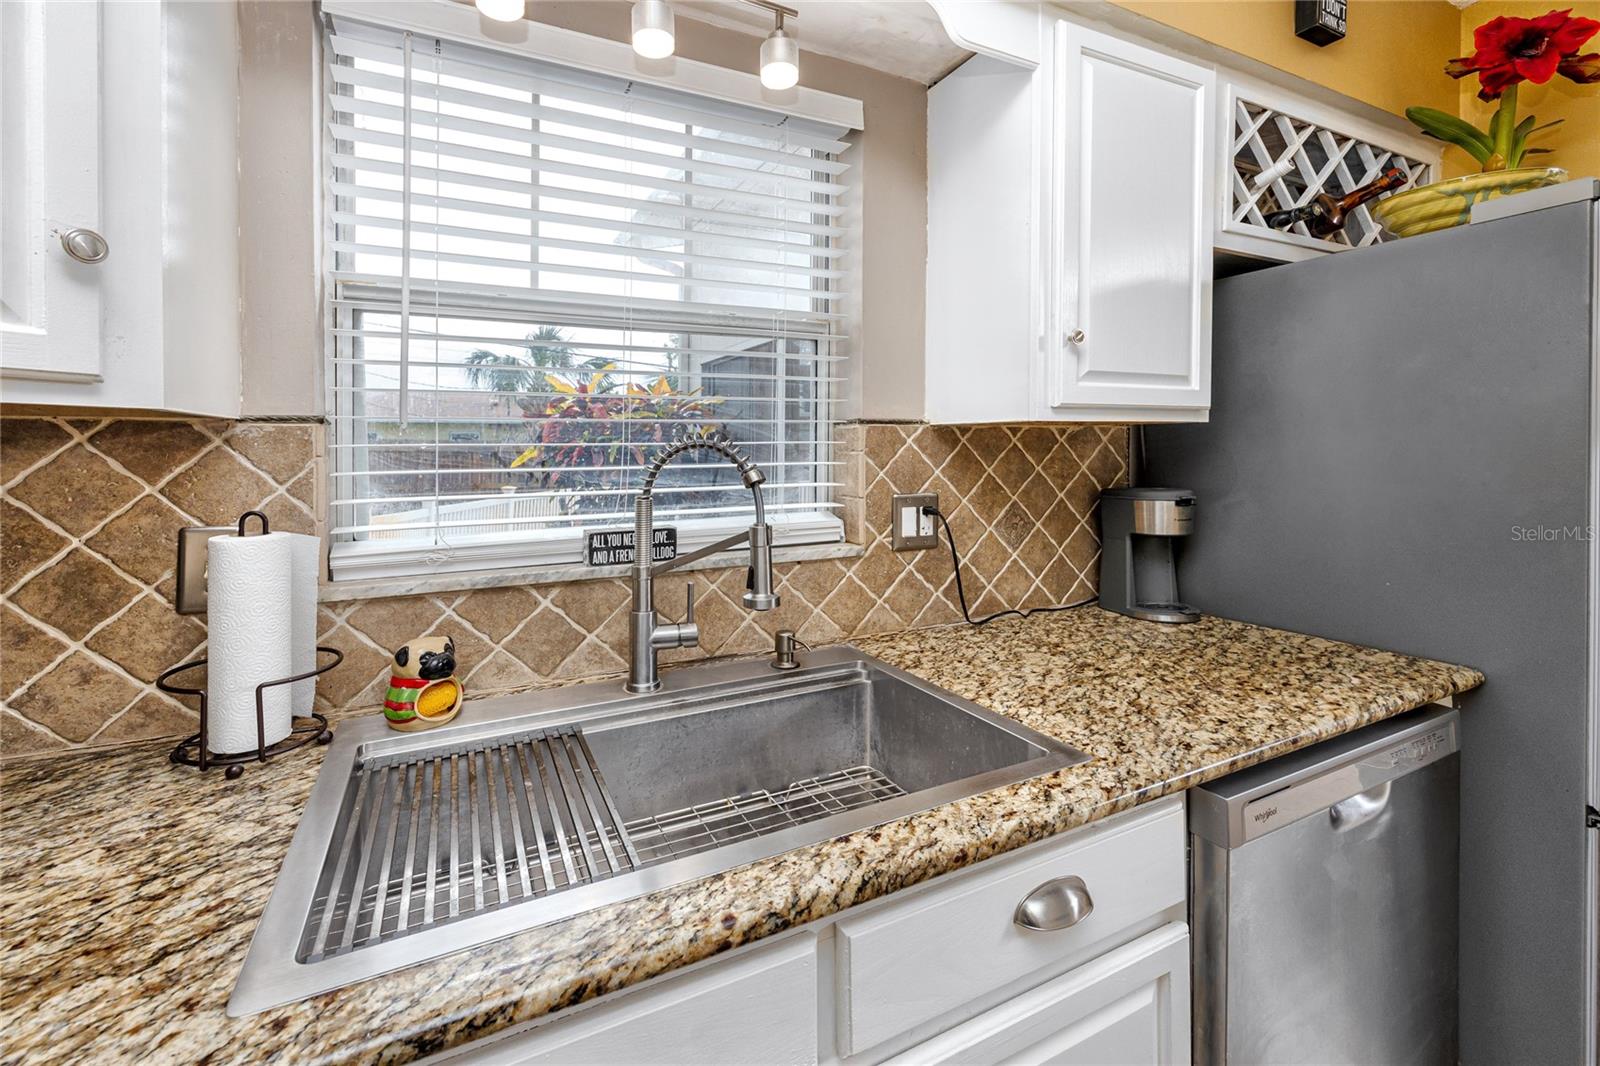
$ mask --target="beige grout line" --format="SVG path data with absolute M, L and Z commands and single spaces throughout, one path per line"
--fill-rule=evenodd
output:
M 8 491 L 35 472 L 54 460 L 72 447 L 77 441 L 70 426 L 58 426 L 68 433 L 68 439 L 60 446 L 21 471 L 10 480 L 0 487 Z M 42 419 L 55 424 L 57 420 L 53 419 Z

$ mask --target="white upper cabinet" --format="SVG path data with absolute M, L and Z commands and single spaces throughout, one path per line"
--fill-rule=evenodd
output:
M 238 208 L 237 193 L 238 25 L 234 3 L 122 3 L 105 0 L 0 2 L 0 312 L 0 395 L 6 402 L 171 411 L 237 417 L 240 407 Z
M 1054 27 L 1053 134 L 1051 208 L 1054 212 L 1050 280 L 1054 319 L 1045 340 L 1050 413 L 1074 418 L 1121 417 L 1150 417 L 1164 410 L 1204 412 L 1210 401 L 1210 308 L 1213 176 L 1211 123 L 1214 77 L 1210 69 L 1063 21 Z
M 1211 248 L 1215 226 L 1214 74 L 1210 68 L 1063 20 L 1048 18 L 1041 27 L 1043 64 L 1034 71 L 979 56 L 930 89 L 927 419 L 944 423 L 1003 421 L 1204 421 L 1209 403 Z
M 100 51 L 99 4 L 23 2 L 0 3 L 0 369 L 9 374 L 83 381 L 94 381 L 100 373 L 101 327 L 99 271 L 95 242 L 101 239 L 99 74 L 94 58 Z

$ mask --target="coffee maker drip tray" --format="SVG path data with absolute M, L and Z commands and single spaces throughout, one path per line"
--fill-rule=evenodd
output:
M 1174 546 L 1194 531 L 1195 495 L 1186 489 L 1129 487 L 1105 490 L 1100 497 L 1102 540 L 1100 587 L 1100 607 L 1140 619 L 1160 623 L 1181 623 L 1197 621 L 1201 612 L 1181 601 Z

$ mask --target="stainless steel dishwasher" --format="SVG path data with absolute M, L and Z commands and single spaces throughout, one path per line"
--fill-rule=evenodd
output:
M 1200 1066 L 1303 1063 L 1454 1064 L 1457 1060 L 1459 712 L 1432 708 L 1394 718 L 1222 778 L 1189 792 L 1191 842 L 1194 1062 Z

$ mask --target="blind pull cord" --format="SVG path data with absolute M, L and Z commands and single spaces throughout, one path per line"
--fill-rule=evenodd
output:
M 413 148 L 412 119 L 413 69 L 412 33 L 403 34 L 402 53 L 403 66 L 402 143 L 402 160 L 400 313 L 398 410 L 398 425 L 403 433 L 407 428 L 409 419 L 409 373 L 411 273 L 412 152 Z

